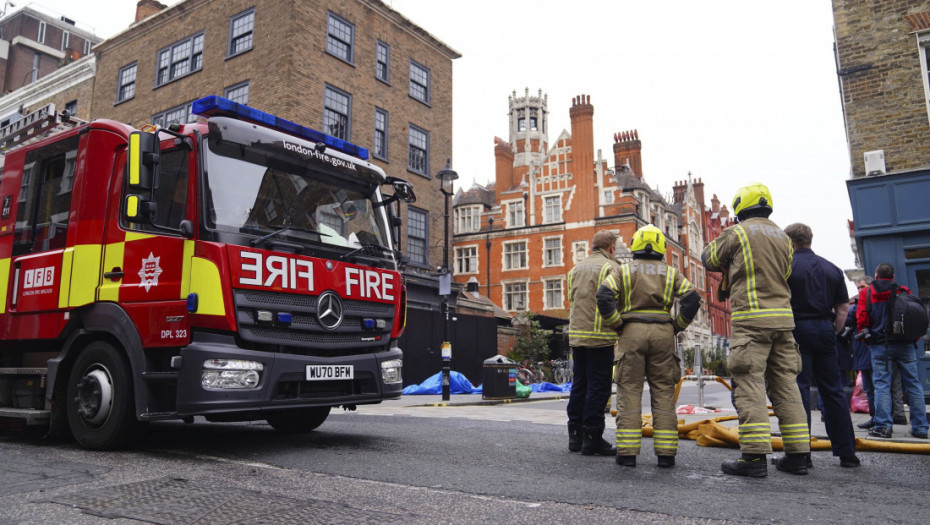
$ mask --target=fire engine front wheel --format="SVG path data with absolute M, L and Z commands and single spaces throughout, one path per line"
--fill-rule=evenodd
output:
M 321 425 L 329 415 L 331 407 L 312 407 L 312 408 L 285 410 L 267 418 L 267 422 L 276 430 L 283 433 L 293 434 L 306 433 L 313 431 Z
M 94 342 L 81 351 L 71 369 L 67 392 L 67 414 L 70 429 L 75 439 L 81 446 L 89 449 L 106 450 L 116 448 L 126 443 L 138 427 L 134 412 L 134 403 L 130 368 L 123 354 L 106 342 Z

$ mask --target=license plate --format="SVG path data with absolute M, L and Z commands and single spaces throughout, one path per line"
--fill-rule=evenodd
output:
M 350 380 L 354 379 L 354 365 L 306 365 L 306 381 L 333 380 Z

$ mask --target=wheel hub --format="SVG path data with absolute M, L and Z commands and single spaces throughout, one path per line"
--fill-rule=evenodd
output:
M 112 385 L 108 375 L 102 370 L 98 369 L 90 372 L 80 379 L 77 385 L 77 395 L 75 399 L 78 415 L 88 423 L 96 425 L 105 421 L 110 411 L 112 398 Z

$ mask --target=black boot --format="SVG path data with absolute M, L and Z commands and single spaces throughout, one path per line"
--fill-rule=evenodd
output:
M 616 458 L 616 464 L 627 467 L 636 467 L 637 456 L 633 455 L 617 455 Z
M 722 471 L 726 474 L 759 478 L 767 476 L 767 467 L 764 454 L 744 454 L 737 460 L 724 462 L 721 466 Z
M 573 452 L 577 452 L 581 450 L 583 442 L 582 427 L 580 424 L 570 422 L 568 423 L 569 445 L 569 451 Z
M 808 475 L 808 464 L 807 466 L 808 456 L 805 452 L 800 454 L 786 454 L 785 456 L 778 458 L 773 458 L 773 462 L 778 471 L 785 472 L 797 475 Z
M 583 455 L 597 455 L 612 456 L 616 454 L 616 449 L 613 447 L 602 437 L 603 429 L 597 430 L 585 427 L 583 431 L 583 438 L 581 451 Z
M 657 457 L 657 466 L 664 468 L 670 468 L 675 466 L 675 456 L 664 455 Z
M 870 429 L 874 427 L 875 426 L 874 422 L 872 418 L 870 418 L 870 419 L 863 423 L 857 424 L 857 427 L 861 429 Z

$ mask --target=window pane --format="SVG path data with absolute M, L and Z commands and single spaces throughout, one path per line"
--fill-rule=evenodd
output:
M 389 47 L 385 44 L 379 41 L 377 45 L 376 72 L 376 77 L 384 81 L 388 81 L 389 77 Z
M 249 95 L 249 83 L 246 83 L 228 88 L 225 93 L 225 98 L 241 104 L 248 105 Z
M 328 52 L 346 61 L 351 62 L 352 58 L 351 46 L 352 48 L 354 26 L 338 18 L 330 13 L 328 25 L 327 46 L 327 52 Z
M 387 112 L 376 108 L 375 117 L 375 129 L 373 153 L 374 156 L 387 159 L 387 121 L 388 117 Z
M 410 70 L 410 79 L 409 94 L 418 100 L 429 103 L 429 70 L 411 61 Z
M 329 87 L 325 88 L 324 113 L 324 132 L 335 137 L 345 140 L 349 140 L 349 119 L 350 97 L 346 94 Z
M 254 21 L 254 12 L 249 12 L 233 20 L 232 23 L 230 41 L 230 54 L 235 54 L 252 48 L 252 40 Z
M 411 262 L 423 264 L 427 262 L 426 255 L 427 213 L 416 209 L 408 209 L 407 232 L 407 256 Z
M 414 172 L 426 175 L 428 174 L 428 135 L 426 132 L 410 126 L 408 136 L 409 149 L 408 160 L 408 168 Z

